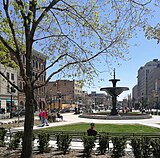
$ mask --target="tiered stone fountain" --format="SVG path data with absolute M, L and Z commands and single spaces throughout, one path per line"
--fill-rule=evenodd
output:
M 99 90 L 104 91 L 106 92 L 112 96 L 112 106 L 111 113 L 109 114 L 113 115 L 117 115 L 118 113 L 116 108 L 117 100 L 117 96 L 118 96 L 124 91 L 129 90 L 129 88 L 127 87 L 116 87 L 116 83 L 121 80 L 119 79 L 115 79 L 115 68 L 114 71 L 113 79 L 108 80 L 111 81 L 113 85 L 113 87 L 108 87 L 102 88 Z

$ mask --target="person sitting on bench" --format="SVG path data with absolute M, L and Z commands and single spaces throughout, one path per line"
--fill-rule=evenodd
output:
M 59 114 L 61 113 L 57 112 L 57 118 L 61 118 L 59 119 L 63 120 L 63 116 Z

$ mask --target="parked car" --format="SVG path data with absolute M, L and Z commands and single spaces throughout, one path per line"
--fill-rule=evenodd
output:
M 5 109 L 4 108 L 0 108 L 0 114 L 5 114 Z
M 49 112 L 54 113 L 59 111 L 59 108 L 54 108 L 49 110 L 51 111 Z
M 60 113 L 63 113 L 70 112 L 70 108 L 65 108 L 61 110 Z
M 19 115 L 20 116 L 26 115 L 25 114 L 25 109 L 21 109 L 19 110 L 14 110 L 16 111 L 12 112 L 12 116 L 15 117 Z

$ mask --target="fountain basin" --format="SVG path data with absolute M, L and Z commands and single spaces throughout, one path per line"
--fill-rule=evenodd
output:
M 129 90 L 129 88 L 127 87 L 104 87 L 106 88 L 101 88 L 100 91 L 105 91 L 106 92 L 112 96 L 116 96 L 120 95 L 123 91 Z
M 110 120 L 127 120 L 142 119 L 148 119 L 152 118 L 152 115 L 148 114 L 132 114 L 126 113 L 128 114 L 124 114 L 120 115 L 122 114 L 116 115 L 105 115 L 107 114 L 102 115 L 98 115 L 98 113 L 93 114 L 95 113 L 91 114 L 82 114 L 78 117 L 82 118 L 95 119 Z

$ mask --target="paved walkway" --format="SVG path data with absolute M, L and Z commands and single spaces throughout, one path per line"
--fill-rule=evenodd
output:
M 45 128 L 51 127 L 64 125 L 78 123 L 89 123 L 94 122 L 96 124 L 100 124 L 98 123 L 105 124 L 139 124 L 153 127 L 160 128 L 160 116 L 153 115 L 151 119 L 145 119 L 129 120 L 110 120 L 94 119 L 83 118 L 77 117 L 80 115 L 75 115 L 72 113 L 64 113 L 66 114 L 62 114 L 64 119 L 64 121 L 60 121 L 51 123 L 49 123 L 49 126 L 40 127 L 36 126 L 34 126 L 34 129 Z M 12 120 L 17 120 L 17 118 L 14 118 L 10 119 L 0 120 L 0 122 L 5 122 L 3 123 L 14 121 Z M 14 130 L 23 130 L 23 127 L 16 127 L 18 128 L 14 128 Z M 37 119 L 38 119 L 38 117 L 34 117 Z

